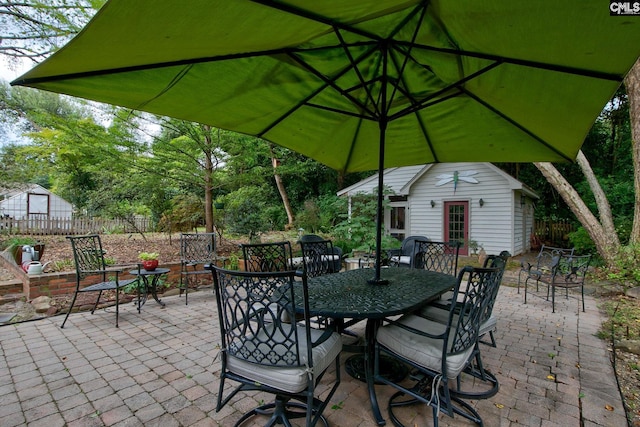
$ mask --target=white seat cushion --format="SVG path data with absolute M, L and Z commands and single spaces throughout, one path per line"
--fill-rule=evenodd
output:
M 393 324 L 388 324 L 378 329 L 377 338 L 378 342 L 399 355 L 421 366 L 438 372 L 442 370 L 443 341 L 439 339 L 434 339 L 416 334 Z M 416 315 L 409 314 L 400 318 L 399 322 L 415 329 L 433 334 L 442 334 L 447 325 Z M 466 365 L 467 361 L 473 350 L 473 346 L 459 354 L 447 355 L 447 377 L 456 378 Z
M 228 370 L 238 375 L 281 390 L 293 393 L 297 393 L 307 388 L 308 380 L 306 367 L 270 366 L 260 365 L 229 354 L 227 365 Z M 314 371 L 317 375 L 324 371 L 335 359 L 339 354 L 342 348 L 342 342 L 340 334 L 334 332 L 327 340 L 313 349 L 313 356 Z M 299 349 L 303 363 L 307 361 L 307 350 L 304 326 L 297 326 L 299 341 Z M 325 332 L 317 329 L 311 329 L 311 337 L 312 341 L 316 340 Z M 278 330 L 275 334 L 281 334 Z
M 391 256 L 390 258 L 391 262 L 402 264 L 410 265 L 411 263 L 411 257 L 409 256 Z
M 449 311 L 439 307 L 433 306 L 426 306 L 419 311 L 418 315 L 437 322 L 439 323 L 446 324 L 448 321 Z M 496 330 L 497 320 L 495 316 L 491 315 L 489 319 L 481 323 L 479 330 L 479 337 L 485 334 Z M 457 315 L 454 315 L 454 325 L 457 321 Z

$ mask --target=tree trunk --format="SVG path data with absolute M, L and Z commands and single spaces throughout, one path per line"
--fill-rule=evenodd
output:
M 640 244 L 640 58 L 634 65 L 626 77 L 624 81 L 627 91 L 629 102 L 629 109 L 631 130 L 632 142 L 632 148 L 634 171 L 634 187 L 635 193 L 634 216 L 633 224 L 630 239 L 630 244 Z
M 293 227 L 294 219 L 293 211 L 285 188 L 281 178 L 277 172 L 277 168 L 279 164 L 279 160 L 275 157 L 272 145 L 269 143 L 269 147 L 272 157 L 272 164 L 274 171 L 274 178 L 284 206 L 287 215 L 288 221 L 287 227 Z
M 609 202 L 590 165 L 583 152 L 580 150 L 577 157 L 577 162 L 581 169 L 594 195 L 599 214 L 600 223 L 602 226 L 605 233 L 611 237 L 613 248 L 619 248 L 620 244 L 615 228 Z
M 616 247 L 617 236 L 613 239 L 587 207 L 579 195 L 575 190 L 552 164 L 547 162 L 539 162 L 534 164 L 540 171 L 551 185 L 555 188 L 589 234 L 594 242 L 599 253 L 608 266 L 612 266 L 614 261 L 615 255 L 619 249 L 619 242 Z
M 208 234 L 214 232 L 213 203 L 213 171 L 214 167 L 212 158 L 213 154 L 213 144 L 211 132 L 211 126 L 203 125 L 205 142 L 204 159 L 204 193 L 205 199 L 204 203 L 205 213 L 205 229 Z

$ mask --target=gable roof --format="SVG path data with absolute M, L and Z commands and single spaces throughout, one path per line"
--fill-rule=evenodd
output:
M 397 195 L 409 195 L 411 186 L 433 167 L 436 164 L 428 164 L 426 165 L 421 165 L 391 168 L 385 169 L 383 177 L 384 179 L 384 186 L 389 188 Z M 497 174 L 503 177 L 508 183 L 510 189 L 522 191 L 527 196 L 536 199 L 540 198 L 532 189 L 491 163 L 487 162 L 478 163 L 487 167 Z M 377 173 L 338 192 L 337 196 L 348 195 L 346 196 L 362 193 L 371 193 L 378 187 L 378 175 Z
M 384 180 L 384 186 L 389 188 L 397 195 L 408 195 L 409 188 L 405 188 L 409 182 L 411 182 L 417 177 L 421 176 L 434 165 L 432 163 L 427 165 L 421 165 L 398 167 L 385 169 L 383 176 Z M 377 173 L 338 192 L 337 195 L 341 196 L 345 194 L 350 195 L 361 193 L 372 193 L 378 187 L 378 175 Z
M 39 194 L 53 194 L 48 190 L 41 186 L 37 184 L 17 184 L 10 186 L 0 186 L 0 198 L 7 199 L 18 195 L 27 192 L 36 192 Z

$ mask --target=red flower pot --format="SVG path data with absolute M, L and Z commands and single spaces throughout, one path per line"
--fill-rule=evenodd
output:
M 143 268 L 148 271 L 152 271 L 156 269 L 158 266 L 158 260 L 143 260 L 142 263 Z

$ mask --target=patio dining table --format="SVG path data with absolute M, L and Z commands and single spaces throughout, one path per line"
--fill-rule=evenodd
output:
M 367 320 L 365 332 L 365 373 L 373 415 L 378 425 L 384 425 L 385 421 L 381 414 L 375 391 L 373 375 L 372 353 L 376 330 L 384 318 L 411 312 L 436 299 L 455 285 L 456 278 L 450 275 L 421 269 L 391 268 L 381 268 L 381 278 L 389 282 L 385 284 L 370 284 L 373 273 L 371 269 L 358 269 L 320 276 L 308 279 L 308 294 L 310 315 L 328 317 L 344 323 L 344 319 Z M 302 292 L 295 292 L 296 298 L 303 298 Z

